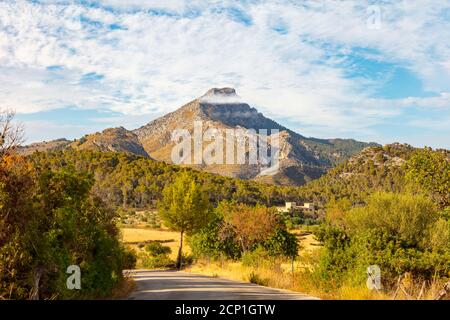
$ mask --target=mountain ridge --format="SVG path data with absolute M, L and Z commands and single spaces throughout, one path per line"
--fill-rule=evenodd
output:
M 302 185 L 321 176 L 328 170 L 368 146 L 379 146 L 378 144 L 361 142 L 351 139 L 328 139 L 308 138 L 285 127 L 273 120 L 266 117 L 256 109 L 243 101 L 234 88 L 211 88 L 203 95 L 185 104 L 174 111 L 155 119 L 144 125 L 133 130 L 128 130 L 122 127 L 105 129 L 104 131 L 87 135 L 70 143 L 58 143 L 58 148 L 72 148 L 82 150 L 90 150 L 128 152 L 172 164 L 171 154 L 175 143 L 172 139 L 172 132 L 177 129 L 186 130 L 192 134 L 195 121 L 202 122 L 202 135 L 207 129 L 212 128 L 221 130 L 232 129 L 241 129 L 257 138 L 265 139 L 270 150 L 273 137 L 271 130 L 278 130 L 280 157 L 278 172 L 272 175 L 260 175 L 265 168 L 262 163 L 250 164 L 212 164 L 200 163 L 189 165 L 194 168 L 230 177 L 245 179 L 253 179 L 265 183 L 281 185 Z M 267 138 L 261 135 L 259 129 L 267 129 Z M 34 148 L 45 152 L 45 147 L 36 148 L 34 143 Z M 26 147 L 21 152 L 29 153 Z M 231 141 L 235 151 L 235 141 Z M 228 141 L 225 136 L 225 146 Z M 249 158 L 248 151 L 245 156 Z

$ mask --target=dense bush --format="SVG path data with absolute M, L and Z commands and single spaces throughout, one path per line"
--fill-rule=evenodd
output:
M 434 151 L 429 148 L 425 148 L 416 151 L 406 164 L 406 179 L 420 187 L 420 189 L 430 196 L 441 209 L 450 206 L 450 159 L 448 151 L 447 152 L 441 151 Z
M 108 208 L 101 199 L 92 195 L 91 190 L 94 181 L 87 175 L 68 169 L 54 171 L 44 167 L 37 167 L 22 157 L 6 155 L 0 159 L 0 297 L 20 299 L 33 298 L 83 298 L 105 296 L 122 280 L 122 269 L 133 267 L 133 257 L 120 243 L 114 220 L 116 216 L 114 211 Z M 66 286 L 66 270 L 69 265 L 78 265 L 81 269 L 81 290 L 68 290 Z
M 190 246 L 194 255 L 198 257 L 203 256 L 216 258 L 221 256 L 233 259 L 238 259 L 244 254 L 248 254 L 255 250 L 264 250 L 268 255 L 273 256 L 296 257 L 298 250 L 298 245 L 296 237 L 287 231 L 284 223 L 273 209 L 268 208 L 261 206 L 252 207 L 241 204 L 222 202 L 215 210 L 215 220 L 207 226 L 189 238 Z
M 152 256 L 163 255 L 169 255 L 171 252 L 171 248 L 167 246 L 163 246 L 160 242 L 153 242 L 145 246 L 145 250 Z
M 334 280 L 337 284 L 345 282 L 362 283 L 366 280 L 366 268 L 370 265 L 379 265 L 382 273 L 382 279 L 387 286 L 392 285 L 396 277 L 407 272 L 418 278 L 429 279 L 433 277 L 448 277 L 450 270 L 450 222 L 440 216 L 436 205 L 429 199 L 420 195 L 381 193 L 375 193 L 368 198 L 366 206 L 355 207 L 343 212 L 340 219 L 336 219 L 336 206 L 333 210 L 334 217 L 316 233 L 325 246 L 319 265 L 316 269 L 316 275 L 326 281 Z
M 160 242 L 153 242 L 145 246 L 145 252 L 141 253 L 142 264 L 146 268 L 154 269 L 157 268 L 164 268 L 172 266 L 174 264 L 169 257 L 169 255 L 171 252 L 171 248 L 167 246 L 163 246 Z
M 221 217 L 216 217 L 216 219 L 200 230 L 188 238 L 189 243 L 193 256 L 198 257 L 209 257 L 215 259 L 222 257 L 226 257 L 232 259 L 239 259 L 241 255 L 242 251 L 236 240 L 235 242 L 234 234 L 230 233 L 226 234 L 221 232 L 221 228 L 223 224 L 223 221 Z

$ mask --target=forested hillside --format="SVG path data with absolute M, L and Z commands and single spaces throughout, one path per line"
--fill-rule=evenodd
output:
M 285 187 L 263 184 L 252 181 L 229 178 L 205 172 L 168 164 L 132 154 L 112 152 L 100 152 L 84 150 L 67 150 L 63 151 L 33 154 L 31 158 L 36 165 L 53 169 L 64 168 L 73 168 L 77 171 L 86 172 L 96 180 L 93 189 L 95 193 L 111 205 L 138 208 L 145 208 L 152 207 L 161 197 L 163 188 L 172 183 L 179 172 L 184 171 L 189 172 L 195 180 L 201 183 L 204 192 L 208 194 L 210 201 L 217 203 L 223 200 L 233 200 L 249 204 L 259 204 L 273 205 L 284 204 L 284 201 L 298 199 L 297 188 L 293 187 Z
M 380 147 L 373 147 L 367 148 L 347 161 L 333 169 L 330 170 L 327 174 L 316 180 L 311 182 L 305 186 L 300 187 L 300 193 L 303 197 L 324 205 L 331 201 L 345 198 L 349 199 L 352 203 L 361 203 L 370 194 L 377 191 L 394 192 L 401 192 L 414 187 L 405 180 L 405 176 L 408 163 L 412 156 L 424 149 L 417 149 L 405 144 L 394 143 Z M 443 162 L 450 157 L 450 152 L 447 150 L 435 150 L 427 149 L 431 155 L 441 156 Z M 437 170 L 434 167 L 429 170 Z
M 164 163 L 132 154 L 112 152 L 101 152 L 86 150 L 69 150 L 44 153 L 34 153 L 31 158 L 36 165 L 49 167 L 53 169 L 71 167 L 78 171 L 83 171 L 93 176 L 95 183 L 93 189 L 95 193 L 112 205 L 125 207 L 142 208 L 152 207 L 161 197 L 164 187 L 170 185 L 179 171 L 187 171 L 200 183 L 212 202 L 216 204 L 223 200 L 235 200 L 246 204 L 283 205 L 285 201 L 314 202 L 323 207 L 331 201 L 347 198 L 353 203 L 363 203 L 368 195 L 376 191 L 399 192 L 415 187 L 410 183 L 406 182 L 405 177 L 408 160 L 421 149 L 416 149 L 408 145 L 392 144 L 381 147 L 369 147 L 319 178 L 301 187 L 279 186 L 226 177 L 206 172 Z M 429 150 L 429 153 L 449 159 L 449 150 Z

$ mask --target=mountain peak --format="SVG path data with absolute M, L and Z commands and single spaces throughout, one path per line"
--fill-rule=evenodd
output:
M 199 98 L 200 103 L 213 104 L 239 104 L 243 103 L 242 99 L 236 94 L 236 90 L 234 88 L 227 87 L 223 88 L 212 88 L 207 91 L 203 96 Z
M 236 91 L 234 88 L 228 87 L 224 87 L 226 88 L 212 88 L 207 91 L 204 96 L 217 96 L 215 95 L 224 96 L 237 96 Z

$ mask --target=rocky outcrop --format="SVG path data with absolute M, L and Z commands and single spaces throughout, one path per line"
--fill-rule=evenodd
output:
M 149 156 L 142 146 L 135 134 L 122 127 L 117 128 L 110 128 L 98 133 L 87 135 L 80 139 L 73 142 L 70 146 L 75 149 L 84 150 L 94 150 L 107 152 L 108 151 L 131 153 L 147 157 Z

